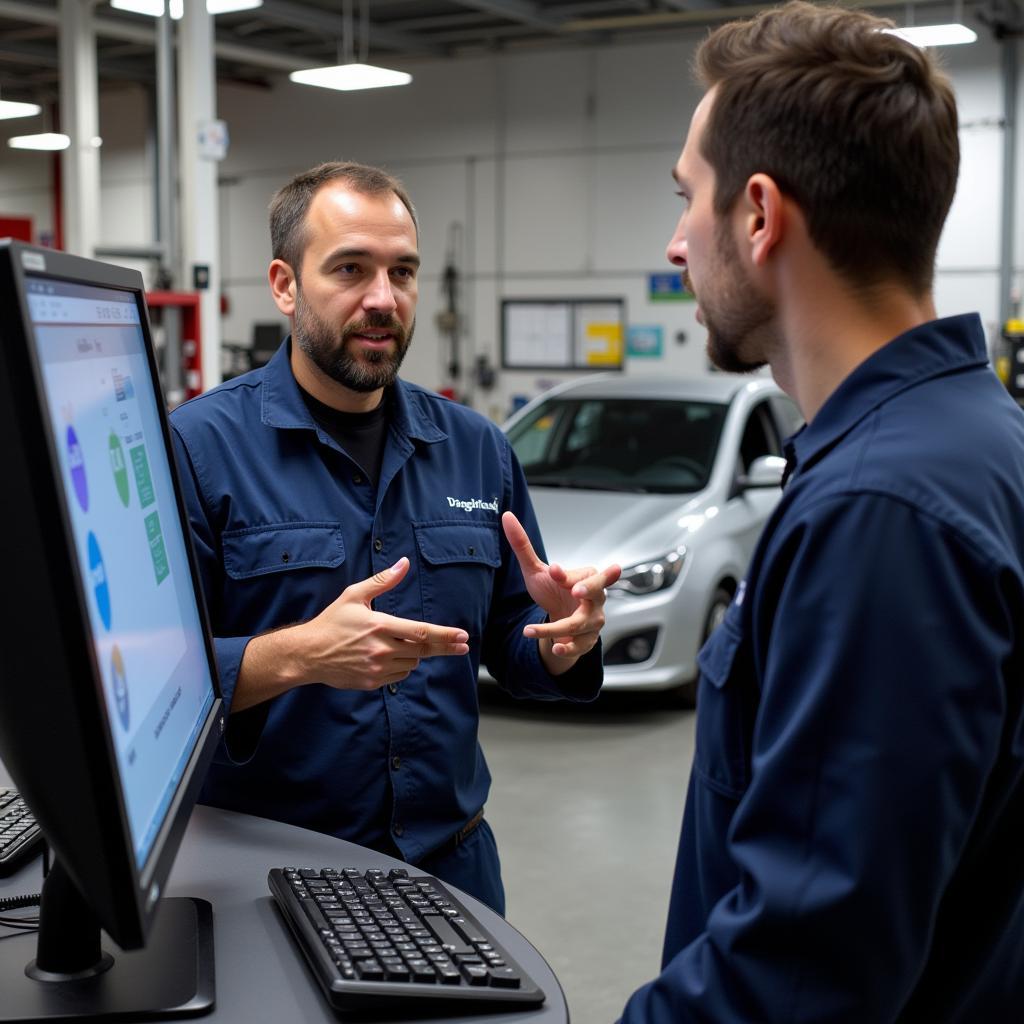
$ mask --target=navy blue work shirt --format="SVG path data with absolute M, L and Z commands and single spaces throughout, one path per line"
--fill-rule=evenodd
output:
M 523 475 L 503 433 L 481 415 L 422 388 L 398 380 L 390 391 L 390 419 L 378 487 L 313 420 L 291 371 L 288 339 L 265 367 L 229 381 L 176 409 L 170 418 L 225 698 L 230 705 L 244 648 L 255 634 L 315 617 L 348 587 L 408 556 L 412 566 L 401 583 L 375 600 L 374 609 L 403 618 L 462 628 L 470 635 L 468 656 L 425 658 L 407 680 L 368 693 L 307 684 L 230 717 L 226 742 L 211 768 L 201 799 L 207 803 L 296 824 L 417 861 L 452 838 L 485 804 L 491 779 L 478 740 L 477 672 L 481 661 L 508 691 L 519 697 L 593 699 L 603 681 L 599 645 L 563 676 L 551 678 L 540 659 L 536 640 L 523 638 L 522 628 L 545 617 L 526 592 L 521 571 L 500 527 L 500 514 L 509 509 L 519 518 L 541 559 L 544 551 Z
M 696 746 L 668 920 L 662 974 L 632 996 L 621 1019 L 628 1024 L 703 1022 L 1021 1024 L 1024 1013 L 1024 711 L 1024 417 L 987 365 L 984 335 L 976 315 L 928 323 L 899 337 L 858 366 L 790 445 L 796 466 L 729 612 L 701 652 Z

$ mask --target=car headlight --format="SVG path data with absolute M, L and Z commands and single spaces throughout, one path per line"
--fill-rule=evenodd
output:
M 607 589 L 609 596 L 619 597 L 648 595 L 667 588 L 673 584 L 678 577 L 685 562 L 686 551 L 685 547 L 679 547 L 656 559 L 643 562 L 624 568 L 618 581 Z

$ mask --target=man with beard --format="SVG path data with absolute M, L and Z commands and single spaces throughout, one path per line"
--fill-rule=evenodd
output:
M 724 621 L 700 653 L 696 742 L 660 975 L 632 996 L 621 1018 L 627 1024 L 702 1022 L 1019 1022 L 1024 1014 L 1024 866 L 1018 835 L 1024 807 L 1024 417 L 988 366 L 984 332 L 976 314 L 937 319 L 931 293 L 937 243 L 956 185 L 959 158 L 956 105 L 950 84 L 930 54 L 882 31 L 890 24 L 864 13 L 794 2 L 714 31 L 698 51 L 696 66 L 707 92 L 695 111 L 675 174 L 685 209 L 667 252 L 696 292 L 711 359 L 728 371 L 764 366 L 800 406 L 808 425 L 787 444 L 788 481 Z
M 331 162 L 297 176 L 277 193 L 269 207 L 273 256 L 268 275 L 274 300 L 293 330 L 266 367 L 227 382 L 174 411 L 172 425 L 226 702 L 231 710 L 225 743 L 202 792 L 203 801 L 323 831 L 407 860 L 503 911 L 504 897 L 495 840 L 482 812 L 491 780 L 477 738 L 477 673 L 481 660 L 510 693 L 528 698 L 592 700 L 603 681 L 598 637 L 606 588 L 618 578 L 618 568 L 571 570 L 547 565 L 523 475 L 502 432 L 475 412 L 399 379 L 397 373 L 413 334 L 419 260 L 414 208 L 399 181 L 380 170 L 357 164 Z

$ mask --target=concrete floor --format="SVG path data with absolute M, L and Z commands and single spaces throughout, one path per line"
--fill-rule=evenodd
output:
M 482 697 L 481 740 L 494 780 L 486 815 L 497 837 L 507 895 L 507 918 L 529 938 L 551 964 L 565 991 L 573 1024 L 605 1024 L 616 1020 L 631 992 L 657 973 L 688 774 L 693 751 L 694 712 L 680 710 L 669 696 L 606 693 L 592 706 L 513 701 L 491 687 Z

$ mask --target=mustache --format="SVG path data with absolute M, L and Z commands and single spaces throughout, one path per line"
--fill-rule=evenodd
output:
M 378 313 L 370 313 L 364 319 L 346 326 L 343 333 L 343 340 L 347 340 L 351 335 L 362 333 L 368 330 L 386 330 L 393 334 L 397 343 L 401 344 L 405 341 L 406 331 L 402 323 L 390 314 Z

